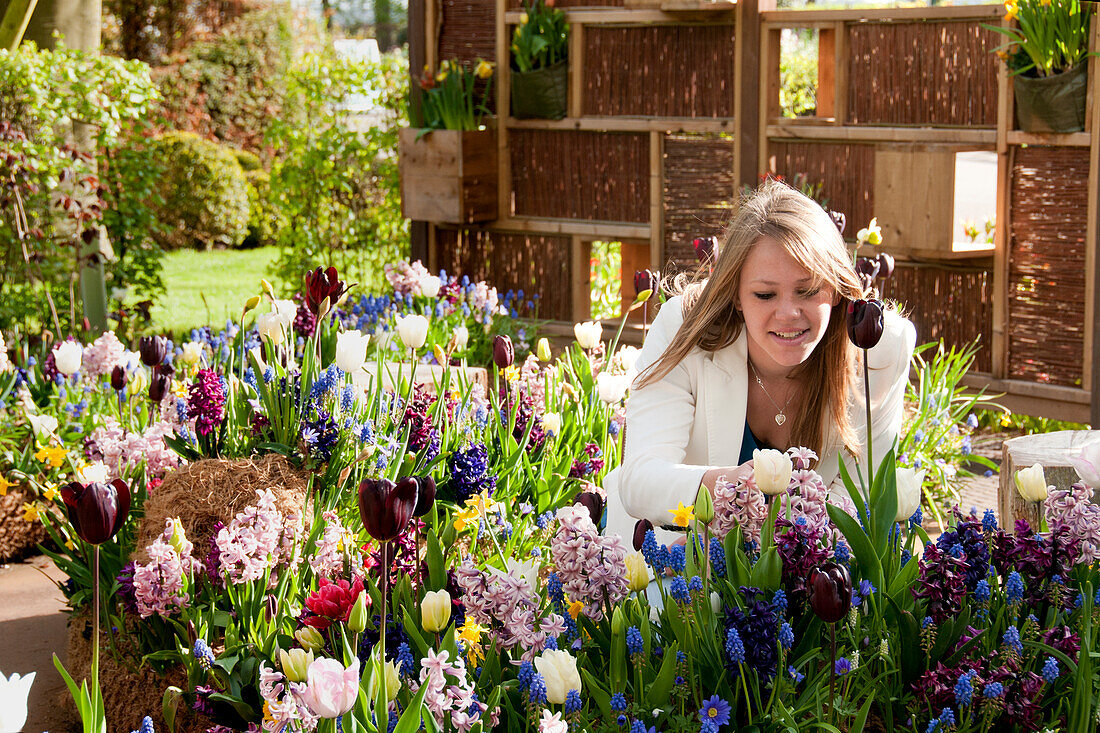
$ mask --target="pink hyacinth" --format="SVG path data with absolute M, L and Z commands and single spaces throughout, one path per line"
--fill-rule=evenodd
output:
M 164 437 L 174 433 L 169 423 L 160 421 L 149 426 L 141 433 L 124 430 L 116 419 L 104 416 L 102 425 L 94 430 L 89 437 L 87 451 L 90 458 L 102 460 L 110 468 L 112 478 L 120 478 L 128 471 L 137 467 L 144 462 L 149 477 L 162 478 L 166 472 L 181 465 L 181 458 L 165 444 Z
M 475 689 L 461 656 L 452 663 L 449 659 L 449 651 L 443 650 L 438 652 L 429 649 L 426 657 L 420 661 L 422 666 L 418 682 L 410 681 L 410 689 L 415 696 L 423 685 L 428 685 L 422 700 L 439 727 L 446 727 L 445 722 L 449 719 L 451 727 L 463 733 L 470 730 L 488 710 L 487 704 L 474 700 Z M 496 726 L 498 709 L 494 709 L 489 715 L 487 730 Z M 476 705 L 476 711 L 470 711 Z
M 1082 483 L 1075 483 L 1068 489 L 1051 488 L 1044 502 L 1044 509 L 1049 526 L 1054 529 L 1061 526 L 1066 527 L 1071 537 L 1079 541 L 1079 550 L 1078 563 L 1090 563 L 1100 560 L 1100 506 L 1092 503 L 1093 489 Z
M 308 561 L 310 566 L 316 575 L 332 579 L 342 577 L 344 573 L 345 553 L 340 547 L 353 548 L 355 544 L 355 539 L 348 530 L 344 527 L 335 511 L 325 511 L 322 516 L 324 523 L 324 529 L 317 545 L 316 552 L 310 556 Z
M 313 731 L 320 717 L 311 709 L 306 700 L 307 684 L 286 681 L 284 675 L 271 669 L 266 662 L 260 664 L 259 691 L 268 713 L 264 718 L 262 730 L 272 733 L 280 733 L 294 729 L 305 731 Z
M 395 264 L 385 264 L 384 273 L 387 280 L 393 288 L 396 294 L 402 297 L 418 292 L 419 284 L 422 279 L 431 275 L 418 259 L 411 263 L 402 261 Z
M 185 587 L 186 576 L 201 568 L 201 564 L 192 555 L 193 546 L 184 538 L 177 538 L 178 550 L 171 544 L 174 527 L 172 520 L 167 520 L 167 525 L 163 534 L 147 547 L 148 563 L 135 565 L 133 579 L 135 601 L 141 618 L 146 618 L 154 614 L 166 618 L 186 607 L 190 599 Z
M 274 495 L 267 489 L 258 491 L 258 501 L 241 512 L 225 527 L 218 532 L 214 542 L 218 548 L 222 573 L 234 584 L 252 581 L 264 577 L 266 572 L 285 560 L 283 538 L 286 530 L 284 518 L 275 505 Z
M 574 505 L 558 509 L 559 529 L 551 539 L 551 557 L 565 592 L 571 600 L 584 602 L 584 615 L 598 621 L 603 618 L 606 607 L 625 599 L 629 592 L 625 561 L 627 549 L 619 535 L 602 536 L 593 523 L 587 509 Z
M 507 572 L 494 569 L 491 573 L 482 573 L 468 559 L 456 569 L 456 581 L 463 592 L 462 597 L 468 619 L 488 626 L 500 647 L 504 649 L 521 648 L 525 659 L 529 660 L 544 649 L 549 633 L 559 628 L 558 635 L 565 629 L 563 619 L 555 614 L 540 619 L 539 612 L 541 601 L 530 579 L 524 577 L 524 570 L 538 571 L 533 565 L 529 568 L 518 564 L 510 566 Z
M 759 543 L 762 530 L 768 512 L 763 493 L 757 488 L 751 476 L 733 485 L 721 477 L 716 481 L 713 496 L 715 517 L 710 527 L 715 536 L 722 539 L 737 526 L 741 527 L 743 540 Z
M 84 349 L 82 357 L 82 369 L 90 377 L 94 379 L 111 373 L 114 367 L 123 363 L 126 349 L 112 331 L 106 331 L 91 344 Z

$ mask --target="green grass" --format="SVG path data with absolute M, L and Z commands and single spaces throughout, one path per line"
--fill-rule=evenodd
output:
M 204 325 L 224 326 L 227 317 L 238 319 L 245 300 L 261 293 L 261 278 L 273 279 L 266 272 L 268 265 L 277 256 L 277 247 L 266 247 L 249 250 L 217 250 L 204 252 L 185 250 L 170 252 L 165 257 L 163 274 L 167 293 L 152 311 L 154 324 L 157 331 L 169 331 L 177 335 Z

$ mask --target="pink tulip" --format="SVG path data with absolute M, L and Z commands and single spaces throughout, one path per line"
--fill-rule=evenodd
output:
M 1100 487 L 1100 442 L 1095 442 L 1085 445 L 1078 456 L 1070 456 L 1069 460 L 1075 469 L 1078 475 L 1085 484 L 1095 489 Z
M 330 719 L 339 717 L 351 710 L 355 703 L 359 692 L 360 678 L 360 666 L 358 658 L 346 670 L 338 661 L 328 658 L 319 658 L 311 663 L 307 672 L 307 685 L 303 697 L 313 712 L 322 718 Z

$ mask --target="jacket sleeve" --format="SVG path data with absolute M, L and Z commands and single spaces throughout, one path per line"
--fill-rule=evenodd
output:
M 670 513 L 679 503 L 692 504 L 703 476 L 711 467 L 684 464 L 684 460 L 695 417 L 698 373 L 692 368 L 690 355 L 658 381 L 632 390 L 626 408 L 626 437 L 619 489 L 624 508 L 632 517 L 649 519 L 655 525 L 670 524 L 672 517 Z M 677 297 L 669 300 L 662 308 L 647 337 L 637 363 L 639 374 L 658 360 L 668 347 L 683 321 L 681 299 Z

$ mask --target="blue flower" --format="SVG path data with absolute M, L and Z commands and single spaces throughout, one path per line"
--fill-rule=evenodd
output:
M 721 541 L 717 537 L 712 537 L 710 543 L 710 560 L 715 577 L 722 578 L 726 576 L 726 564 L 725 551 Z
M 1007 601 L 1011 604 L 1022 601 L 1024 591 L 1024 587 L 1022 579 L 1020 575 L 1017 571 L 1012 571 L 1009 575 L 1006 582 Z
M 686 582 L 682 576 L 677 576 L 672 579 L 670 586 L 670 593 L 674 600 L 682 605 L 690 602 L 690 596 Z
M 627 715 L 621 714 L 616 719 L 617 724 L 621 727 L 625 727 L 628 721 Z
M 149 716 L 145 716 L 142 721 L 141 725 L 138 731 L 134 731 L 133 733 L 154 733 L 154 728 L 152 718 Z
M 519 687 L 521 691 L 526 690 L 531 684 L 535 672 L 532 663 L 528 661 L 523 661 L 520 666 L 517 676 Z
M 641 550 L 646 561 L 653 569 L 656 574 L 663 573 L 664 569 L 663 563 L 660 562 L 661 559 L 659 551 L 659 547 L 653 530 L 647 530 Z
M 954 691 L 956 702 L 960 707 L 967 706 L 971 704 L 973 689 L 972 677 L 976 674 L 972 672 L 967 672 L 960 676 L 954 687 Z
M 532 704 L 537 705 L 546 703 L 546 699 L 547 691 L 544 677 L 539 672 L 534 672 L 531 679 L 529 694 L 529 699 Z
M 834 558 L 838 563 L 845 564 L 850 561 L 850 550 L 847 544 L 842 539 L 834 545 Z
M 914 513 L 908 520 L 910 528 L 914 528 L 922 526 L 923 521 L 923 516 L 921 507 L 918 507 Z
M 780 614 L 784 614 L 787 610 L 788 606 L 788 602 L 784 591 L 781 589 L 775 592 L 773 596 L 772 603 Z
M 943 708 L 939 717 L 939 723 L 945 727 L 947 727 L 955 725 L 956 721 L 953 711 L 949 708 Z
M 638 627 L 632 626 L 628 628 L 626 635 L 626 643 L 628 654 L 632 656 L 643 654 L 644 650 L 644 642 Z
M 674 572 L 683 572 L 686 566 L 685 545 L 675 545 L 669 549 L 669 565 Z
M 1010 626 L 1005 632 L 1002 638 L 1003 643 L 1008 647 L 1018 653 L 1022 653 L 1023 649 L 1019 634 L 1019 630 L 1014 626 Z
M 736 628 L 730 627 L 727 633 L 725 648 L 727 655 L 732 663 L 737 664 L 743 663 L 745 659 L 745 650 L 742 641 Z
M 578 712 L 582 709 L 583 705 L 579 691 L 572 688 L 567 694 L 563 707 L 563 713 L 568 714 Z
M 703 590 L 703 582 L 701 577 L 695 574 L 690 580 L 688 585 L 689 591 L 694 592 L 699 592 Z
M 1002 683 L 998 682 L 990 682 L 984 687 L 983 694 L 984 698 L 999 698 L 1004 696 L 1005 691 Z
M 793 630 L 790 624 L 784 621 L 778 633 L 778 640 L 784 649 L 789 649 L 793 646 L 794 640 Z
M 1042 677 L 1048 684 L 1052 684 L 1056 681 L 1060 674 L 1058 664 L 1054 657 L 1048 656 L 1044 664 L 1042 671 Z
M 731 705 L 717 695 L 715 695 L 704 701 L 700 711 L 700 720 L 711 723 L 718 727 L 727 724 L 730 719 Z
M 931 616 L 925 616 L 922 620 L 922 629 L 925 629 L 933 625 L 933 620 Z
M 834 672 L 838 675 L 842 676 L 852 671 L 852 666 L 850 660 L 846 657 L 842 657 L 834 662 Z
M 215 657 L 212 651 L 206 642 L 201 638 L 196 640 L 192 651 L 193 655 L 200 666 L 206 671 L 210 670 L 215 661 Z
M 801 673 L 791 664 L 788 668 L 788 673 L 791 677 L 795 684 L 800 683 L 805 677 L 805 675 Z
M 975 587 L 974 594 L 975 600 L 981 603 L 989 601 L 990 597 L 990 587 L 988 581 L 982 578 Z
M 620 692 L 613 695 L 610 699 L 609 704 L 612 710 L 621 712 L 626 710 L 627 702 L 624 694 Z
M 635 720 L 630 729 L 630 733 L 657 733 L 655 727 L 651 727 L 647 729 L 643 722 L 639 720 Z

